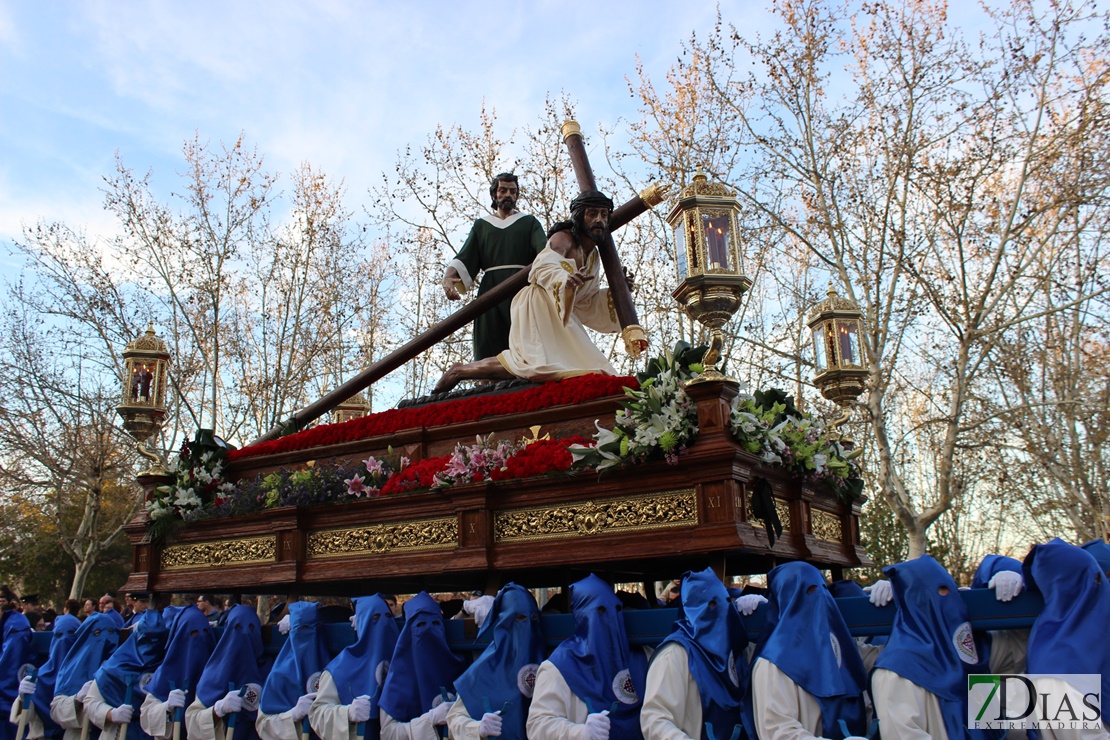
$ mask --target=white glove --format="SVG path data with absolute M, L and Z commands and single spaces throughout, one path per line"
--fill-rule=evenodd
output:
M 446 725 L 446 716 L 453 702 L 448 701 L 444 701 L 431 709 L 428 714 L 433 725 Z
M 243 702 L 242 698 L 239 694 L 238 690 L 231 690 L 221 699 L 216 702 L 213 708 L 217 715 L 221 717 L 241 711 Z
M 497 737 L 501 735 L 502 724 L 503 720 L 499 713 L 492 713 L 488 712 L 484 714 L 479 722 L 478 732 L 481 737 Z
M 185 704 L 186 692 L 180 689 L 176 689 L 169 692 L 166 701 L 166 705 L 168 709 L 182 708 Z
M 871 604 L 877 607 L 883 607 L 890 603 L 893 597 L 893 588 L 890 580 L 880 580 L 868 588 L 869 598 Z
M 469 600 L 463 602 L 462 607 L 463 611 L 473 616 L 478 627 L 482 627 L 488 616 L 492 608 L 494 601 L 494 597 L 489 595 L 484 595 L 477 598 Z
M 292 720 L 296 722 L 301 720 L 305 717 L 309 715 L 311 707 L 318 693 L 313 692 L 308 694 L 303 695 L 298 699 L 296 704 L 290 709 L 290 715 Z
M 131 722 L 134 710 L 132 706 L 128 705 L 123 705 L 109 710 L 108 719 L 115 724 L 122 724 Z
M 609 740 L 610 734 L 610 720 L 608 716 L 610 711 L 606 710 L 600 713 L 589 714 L 586 719 L 585 726 L 585 731 L 583 735 L 584 740 Z
M 287 614 L 278 622 L 277 627 L 280 634 L 284 635 L 288 634 L 291 628 L 290 623 L 290 616 L 291 615 Z
M 995 590 L 995 595 L 997 600 L 1003 602 L 1008 602 L 1020 594 L 1023 589 L 1024 584 L 1022 575 L 1013 571 L 1000 571 L 991 578 L 988 584 L 988 588 Z
M 735 608 L 744 616 L 749 616 L 754 613 L 761 604 L 767 603 L 768 599 L 762 595 L 758 594 L 746 594 L 738 597 L 734 600 Z
M 82 685 L 82 686 L 74 696 L 74 700 L 77 702 L 82 702 L 86 698 L 93 683 L 93 681 L 89 680 Z
M 368 721 L 370 716 L 371 704 L 369 696 L 365 695 L 361 695 L 354 698 L 349 706 L 348 713 L 348 718 L 351 723 L 359 723 Z
M 352 615 L 349 619 L 352 629 L 355 633 L 357 638 L 358 630 L 356 620 L 356 616 Z
M 36 685 L 36 680 L 31 678 L 25 678 L 20 681 L 18 689 L 18 694 L 23 695 L 31 695 L 35 693 Z

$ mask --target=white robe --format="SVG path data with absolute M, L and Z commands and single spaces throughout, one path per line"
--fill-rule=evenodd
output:
M 139 721 L 143 731 L 153 738 L 161 738 L 165 740 L 172 738 L 174 727 L 172 716 L 173 711 L 168 708 L 166 703 L 149 694 L 144 700 L 139 713 Z
M 586 704 L 572 692 L 556 666 L 546 659 L 541 663 L 536 675 L 535 686 L 526 725 L 528 738 L 542 738 L 546 740 L 585 740 L 585 722 L 589 713 Z
M 276 714 L 271 715 L 264 713 L 260 708 L 255 723 L 256 730 L 261 740 L 300 740 L 301 735 L 302 721 L 293 719 L 289 710 Z
M 811 740 L 822 737 L 822 714 L 817 700 L 771 662 L 763 658 L 757 658 L 751 673 L 754 719 L 757 732 L 761 738 L 773 738 L 777 740 Z
M 485 737 L 480 734 L 479 729 L 480 721 L 472 718 L 467 710 L 464 701 L 456 700 L 449 711 L 447 717 L 447 725 L 449 732 L 449 737 L 453 740 L 481 740 Z
M 119 740 L 121 726 L 110 721 L 109 712 L 116 707 L 107 703 L 97 684 L 95 679 L 84 701 L 84 710 L 88 715 L 92 723 L 102 730 L 99 740 Z M 135 712 L 132 717 L 132 722 L 138 722 L 139 718 Z
M 439 734 L 430 717 L 430 710 L 408 722 L 401 722 L 388 715 L 384 710 L 380 710 L 381 734 L 381 740 L 439 740 Z
M 949 740 L 939 701 L 934 694 L 897 674 L 887 669 L 879 668 L 872 673 L 871 687 L 875 708 L 884 740 Z
M 653 658 L 647 674 L 645 695 L 640 717 L 640 724 L 645 740 L 700 740 L 703 722 L 700 692 L 689 669 L 688 654 L 684 646 L 674 643 L 667 643 Z M 723 737 L 731 735 L 731 727 Z M 717 736 L 722 737 L 719 727 Z
M 23 706 L 27 724 L 24 733 L 23 740 L 38 740 L 44 737 L 44 727 L 42 719 L 38 716 L 37 708 L 33 702 L 28 698 L 22 701 L 14 701 L 12 705 L 9 720 L 18 730 L 19 714 L 16 707 Z
M 204 705 L 198 697 L 185 710 L 184 722 L 188 740 L 224 740 L 227 732 L 226 718 L 218 715 L 215 710 Z M 243 720 L 241 719 L 237 722 L 242 725 Z
M 85 716 L 82 704 L 76 701 L 73 696 L 68 696 L 55 694 L 50 706 L 50 716 L 52 720 L 64 729 L 63 740 L 79 740 L 81 736 L 81 729 Z
M 499 362 L 514 376 L 539 381 L 547 381 L 593 373 L 615 375 L 616 371 L 590 338 L 584 327 L 603 332 L 617 332 L 620 327 L 608 289 L 599 289 L 600 261 L 596 248 L 589 253 L 585 268 L 592 277 L 574 293 L 569 302 L 565 289 L 567 277 L 576 271 L 575 262 L 546 247 L 536 258 L 532 265 L 528 285 L 515 296 L 511 305 L 510 349 L 498 354 Z
M 337 688 L 330 672 L 325 670 L 321 675 L 317 696 L 312 704 L 309 715 L 311 727 L 322 740 L 355 740 L 358 723 L 352 723 L 349 719 L 349 705 L 341 704 Z

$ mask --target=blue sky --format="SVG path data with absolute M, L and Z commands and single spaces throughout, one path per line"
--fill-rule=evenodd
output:
M 182 165 L 181 144 L 196 131 L 211 142 L 232 141 L 242 130 L 267 158 L 269 167 L 286 173 L 303 160 L 346 180 L 351 207 L 366 201 L 366 190 L 408 144 L 419 145 L 437 124 L 475 126 L 483 103 L 497 111 L 500 134 L 537 120 L 547 93 L 571 95 L 586 131 L 636 114 L 625 78 L 634 73 L 637 54 L 655 79 L 661 79 L 694 29 L 703 34 L 712 26 L 717 6 L 710 2 L 603 2 L 547 1 L 500 4 L 469 2 L 144 2 L 0 0 L 0 244 L 17 239 L 23 225 L 47 218 L 87 228 L 91 235 L 111 234 L 115 227 L 101 208 L 101 180 L 112 171 L 115 151 L 136 171 L 151 169 L 167 189 Z M 762 2 L 725 3 L 727 14 L 750 30 L 772 21 Z

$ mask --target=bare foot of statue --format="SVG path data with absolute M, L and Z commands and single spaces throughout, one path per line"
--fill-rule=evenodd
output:
M 464 367 L 464 363 L 454 363 L 443 375 L 433 389 L 433 394 L 438 394 L 447 392 L 453 389 L 459 382 L 462 379 L 459 370 Z

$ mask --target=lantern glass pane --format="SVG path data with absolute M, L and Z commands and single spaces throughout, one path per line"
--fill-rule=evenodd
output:
M 130 393 L 129 403 L 144 405 L 153 405 L 152 391 L 154 390 L 154 361 L 136 359 L 132 365 L 131 370 Z
M 816 368 L 818 372 L 822 372 L 828 368 L 828 361 L 825 349 L 824 334 L 824 326 L 819 326 L 813 329 L 813 342 L 815 353 Z
M 727 212 L 707 212 L 701 214 L 702 225 L 705 238 L 708 267 L 712 269 L 722 269 L 731 272 L 735 272 L 735 266 L 732 259 L 731 240 L 731 218 Z
M 674 228 L 675 246 L 675 250 L 677 265 L 678 278 L 679 282 L 685 279 L 689 276 L 689 270 L 687 258 L 687 245 L 685 221 L 685 215 L 682 221 Z
M 861 366 L 858 333 L 858 322 L 854 320 L 837 320 L 840 364 L 843 366 L 848 365 Z
M 833 320 L 829 319 L 822 324 L 824 346 L 829 369 L 836 369 L 841 365 L 839 357 L 835 324 Z

